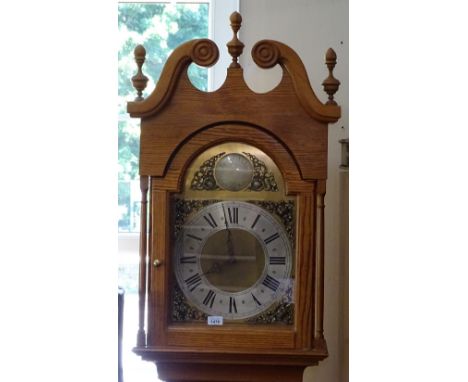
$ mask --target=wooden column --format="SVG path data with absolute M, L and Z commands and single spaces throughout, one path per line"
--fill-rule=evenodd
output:
M 153 252 L 152 245 L 152 232 L 153 220 L 152 216 L 153 212 L 153 208 L 152 206 L 153 202 L 152 193 L 151 194 L 153 180 L 152 177 L 148 177 L 149 181 L 149 184 L 148 188 L 150 193 L 149 201 L 149 205 L 147 211 L 149 211 L 149 217 L 147 221 L 149 225 L 148 230 L 147 241 L 147 268 L 146 281 L 147 279 L 146 286 L 146 298 L 147 306 L 146 314 L 147 322 L 149 322 L 149 308 L 150 288 L 152 280 L 151 275 L 152 277 L 151 267 L 152 263 L 151 262 L 151 257 Z M 146 344 L 148 344 L 149 327 L 147 327 L 147 339 Z
M 315 204 L 312 195 L 308 193 L 303 193 L 298 196 L 298 211 L 297 238 L 297 252 L 303 255 L 297 257 L 296 274 L 296 295 L 297 301 L 295 309 L 296 329 L 297 327 L 296 347 L 306 349 L 311 348 L 314 335 L 314 325 L 313 318 L 315 313 L 313 309 L 315 296 L 311 296 L 311 292 L 314 288 L 314 271 L 315 267 L 314 260 L 313 233 L 315 229 L 315 222 L 313 218 L 315 214 L 314 208 Z
M 137 346 L 146 346 L 146 335 L 144 326 L 145 322 L 145 312 L 146 290 L 147 266 L 147 204 L 148 182 L 148 177 L 143 175 L 140 179 L 140 187 L 142 195 L 141 200 L 141 212 L 140 241 L 139 256 L 140 254 L 139 273 L 139 324 L 137 336 Z
M 316 242 L 316 282 L 315 286 L 316 294 L 315 330 L 314 337 L 314 349 L 326 347 L 324 336 L 323 322 L 324 320 L 324 251 L 325 228 L 324 221 L 324 210 L 325 206 L 324 202 L 325 194 L 325 182 L 319 182 L 317 196 L 317 219 Z

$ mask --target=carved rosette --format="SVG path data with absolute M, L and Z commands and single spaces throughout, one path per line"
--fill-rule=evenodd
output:
M 271 68 L 277 64 L 280 57 L 280 53 L 278 47 L 268 41 L 263 40 L 256 43 L 252 49 L 252 57 L 254 61 L 259 67 L 267 69 Z
M 269 171 L 264 162 L 260 160 L 255 156 L 246 152 L 242 153 L 247 156 L 253 165 L 254 170 L 252 180 L 250 186 L 244 191 L 251 191 L 258 192 L 262 191 L 275 192 L 279 191 L 273 172 Z M 202 191 L 208 191 L 219 190 L 221 189 L 217 183 L 213 173 L 217 162 L 226 152 L 222 152 L 206 160 L 195 173 L 191 182 L 190 188 L 193 190 Z
M 208 39 L 199 39 L 193 46 L 191 51 L 190 58 L 198 65 L 205 67 L 209 67 L 215 64 L 219 57 L 219 50 L 216 44 L 212 41 Z

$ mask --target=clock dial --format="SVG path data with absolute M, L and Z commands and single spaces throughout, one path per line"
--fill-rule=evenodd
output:
M 224 201 L 211 204 L 203 208 L 183 226 L 177 238 L 175 252 L 175 274 L 180 287 L 189 302 L 208 315 L 220 315 L 228 319 L 245 319 L 261 313 L 283 298 L 288 288 L 292 262 L 291 248 L 288 237 L 282 225 L 270 213 L 258 206 L 251 203 L 235 201 Z
M 225 190 L 234 191 L 239 191 L 248 187 L 252 181 L 254 170 L 253 165 L 247 157 L 239 153 L 230 153 L 225 155 L 217 161 L 214 171 L 214 176 L 218 185 Z

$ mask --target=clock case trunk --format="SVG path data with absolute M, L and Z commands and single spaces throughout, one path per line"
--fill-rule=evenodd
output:
M 323 329 L 324 239 L 324 203 L 327 168 L 327 123 L 336 121 L 340 115 L 340 108 L 334 104 L 322 104 L 311 89 L 304 66 L 295 52 L 284 44 L 269 40 L 259 41 L 252 50 L 252 57 L 259 66 L 266 68 L 278 64 L 284 69 L 280 85 L 268 93 L 258 94 L 250 90 L 244 81 L 243 72 L 234 54 L 224 85 L 215 92 L 202 92 L 191 85 L 186 69 L 193 62 L 203 66 L 212 66 L 218 58 L 218 48 L 211 40 L 190 40 L 176 49 L 168 60 L 155 90 L 146 99 L 128 103 L 128 110 L 132 117 L 141 117 L 140 160 L 140 178 L 142 194 L 142 221 L 140 242 L 139 327 L 135 350 L 143 359 L 156 362 L 160 379 L 170 381 L 301 381 L 304 368 L 316 364 L 328 355 Z M 219 327 L 203 326 L 199 324 L 173 324 L 170 319 L 171 241 L 171 196 L 181 191 L 185 173 L 190 163 L 202 152 L 222 142 L 242 142 L 256 147 L 272 158 L 282 173 L 287 195 L 296 198 L 295 318 L 292 326 L 242 326 L 230 325 Z

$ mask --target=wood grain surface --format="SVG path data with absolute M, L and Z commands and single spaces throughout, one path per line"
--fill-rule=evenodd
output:
M 331 50 L 327 54 L 328 78 L 323 82 L 329 98 L 327 104 L 322 103 L 311 88 L 305 67 L 296 53 L 287 45 L 271 40 L 261 40 L 252 48 L 252 58 L 261 68 L 269 68 L 279 64 L 283 70 L 282 80 L 272 91 L 260 94 L 253 92 L 244 81 L 243 71 L 238 59 L 243 50 L 243 43 L 236 37 L 243 18 L 236 12 L 230 18 L 234 38 L 227 45 L 233 59 L 224 84 L 215 92 L 204 92 L 195 88 L 188 79 L 187 68 L 192 62 L 207 67 L 215 64 L 219 56 L 218 46 L 209 39 L 196 39 L 180 45 L 168 59 L 155 89 L 146 99 L 140 98 L 144 80 L 142 67 L 145 57 L 143 47 L 136 48 L 138 71 L 136 78 L 137 100 L 128 104 L 128 113 L 141 119 L 140 156 L 140 174 L 142 181 L 142 230 L 140 252 L 140 325 L 137 347 L 133 350 L 144 359 L 156 362 L 160 379 L 167 381 L 300 382 L 305 367 L 316 364 L 328 355 L 323 329 L 324 225 L 324 199 L 327 174 L 328 124 L 338 121 L 341 112 L 333 97 L 339 85 L 332 72 L 336 62 L 336 55 Z M 198 323 L 172 323 L 170 319 L 170 300 L 173 275 L 171 264 L 171 221 L 171 201 L 173 194 L 181 192 L 186 171 L 197 156 L 212 147 L 225 142 L 238 142 L 251 145 L 261 150 L 273 160 L 281 172 L 287 196 L 296 200 L 295 277 L 294 301 L 295 316 L 293 325 L 245 325 L 227 322 L 223 327 L 211 327 Z M 146 237 L 146 219 L 148 178 L 150 180 L 149 231 Z M 147 315 L 146 342 L 143 319 Z M 145 268 L 148 253 L 149 270 Z M 147 297 L 147 307 L 142 303 Z

